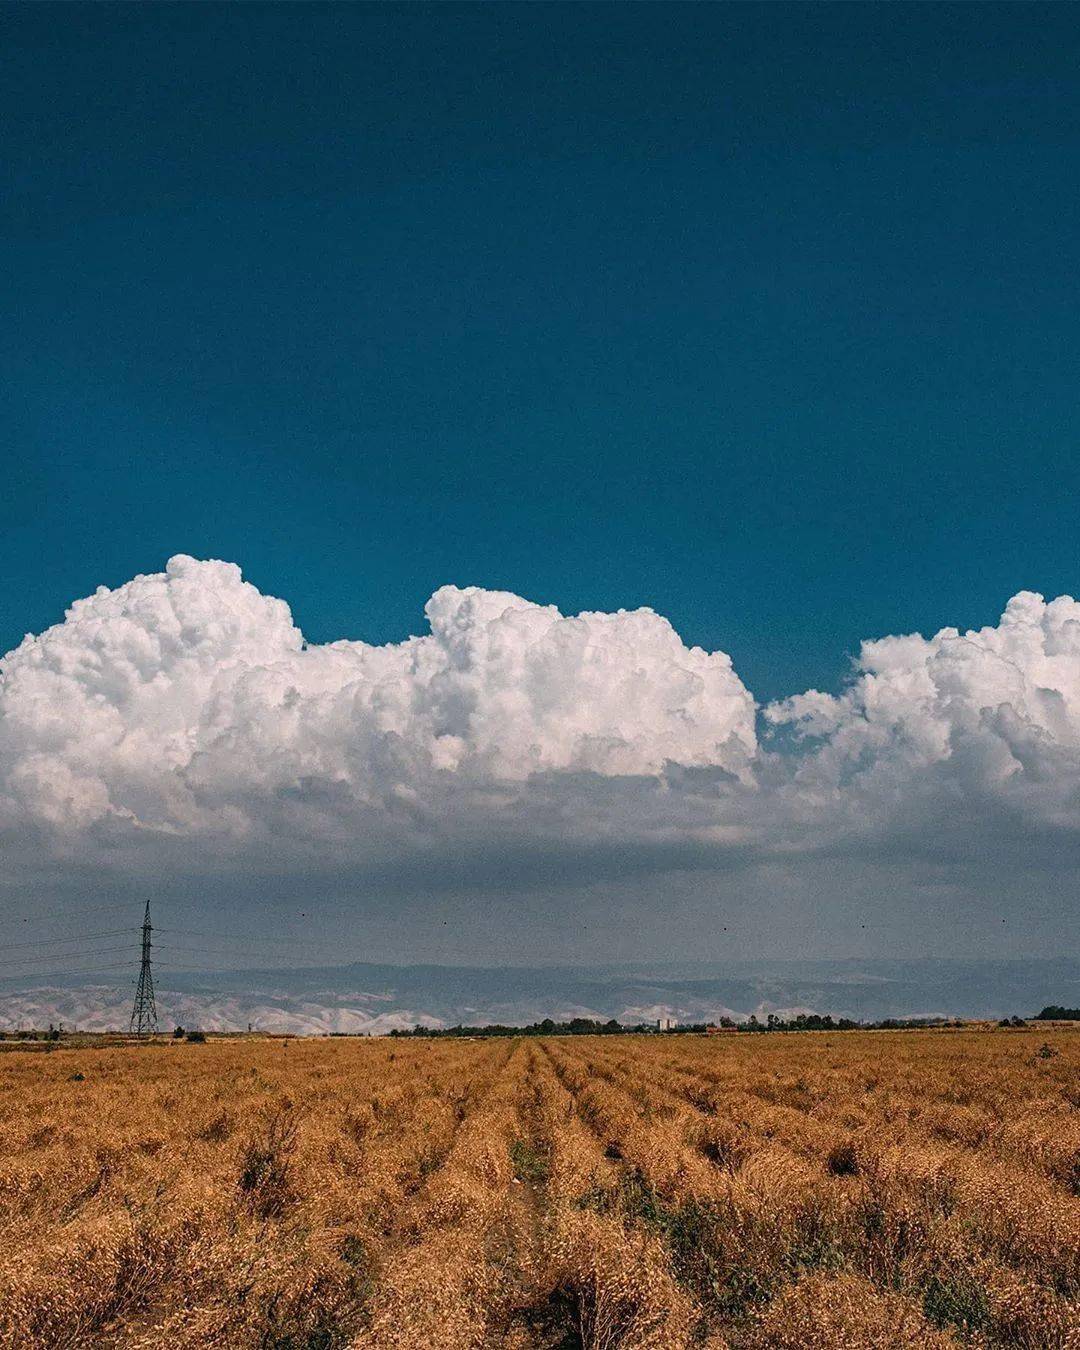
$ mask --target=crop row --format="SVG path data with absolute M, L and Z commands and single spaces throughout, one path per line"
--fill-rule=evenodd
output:
M 1070 1350 L 1080 1348 L 1080 1106 L 1075 1038 L 1045 1048 L 1032 1035 L 918 1035 L 466 1041 L 232 1041 L 4 1057 L 0 1063 L 0 1347 L 217 1347 L 340 1350 L 545 1350 L 578 1344 L 589 1350 L 640 1350 L 985 1346 Z

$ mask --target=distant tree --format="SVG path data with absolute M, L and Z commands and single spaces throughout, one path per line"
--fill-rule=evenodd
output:
M 1035 1020 L 1059 1020 L 1080 1021 L 1080 1008 L 1070 1008 L 1058 1005 L 1049 1005 L 1037 1014 Z
M 202 1031 L 196 1030 L 191 1030 L 186 1035 L 187 1041 L 191 1043 L 206 1043 L 206 1036 Z
M 182 1025 L 177 1025 L 172 1033 L 173 1039 L 177 1040 L 182 1039 L 186 1035 L 185 1030 Z

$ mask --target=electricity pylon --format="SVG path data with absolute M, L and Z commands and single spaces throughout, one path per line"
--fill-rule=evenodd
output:
M 141 959 L 140 972 L 130 1022 L 130 1032 L 137 1035 L 151 1035 L 157 1033 L 157 1017 L 151 963 L 151 938 L 152 928 L 150 914 L 150 903 L 148 897 L 142 926 Z

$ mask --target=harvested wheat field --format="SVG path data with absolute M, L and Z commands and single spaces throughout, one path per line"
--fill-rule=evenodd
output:
M 592 1347 L 944 1347 L 953 1345 L 1080 1348 L 1080 1034 L 1046 1028 L 1039 1032 L 875 1033 L 486 1040 L 218 1040 L 0 1056 L 0 1207 L 0 1344 L 7 1347 L 251 1347 L 322 1350 L 338 1347 Z

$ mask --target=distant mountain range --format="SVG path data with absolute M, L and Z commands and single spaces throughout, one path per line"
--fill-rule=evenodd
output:
M 379 1034 L 399 1027 L 497 1023 L 521 1025 L 548 1017 L 559 1020 L 582 1016 L 634 1023 L 668 1016 L 686 1022 L 815 1011 L 870 1021 L 888 1017 L 949 1016 L 988 1017 L 1034 1013 L 1047 1004 L 1080 1004 L 1080 960 L 1062 958 L 1039 960 L 866 960 L 640 964 L 589 968 L 484 968 L 360 964 L 184 974 L 157 971 L 159 1021 L 164 1028 L 176 1024 L 210 1030 L 262 1030 L 313 1034 L 340 1032 Z M 0 1027 L 7 1030 L 58 1023 L 89 1031 L 127 1026 L 133 989 L 126 983 L 104 984 L 87 975 L 48 982 L 0 980 Z

